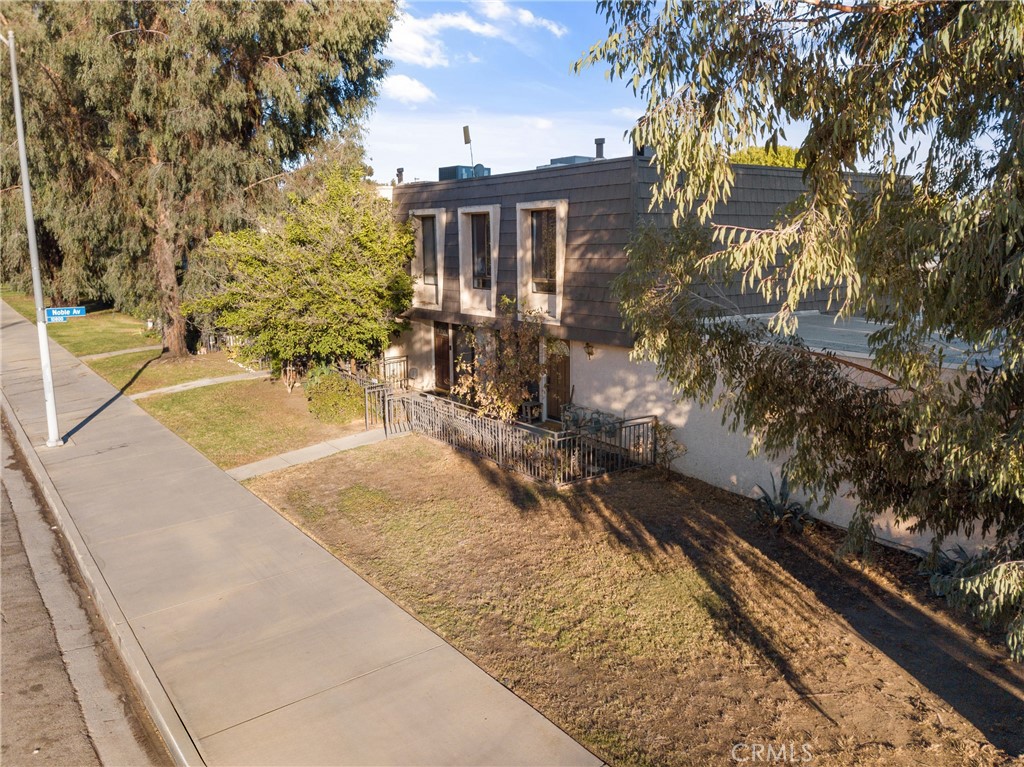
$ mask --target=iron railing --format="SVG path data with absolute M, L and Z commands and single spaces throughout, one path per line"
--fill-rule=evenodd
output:
M 653 465 L 657 459 L 656 417 L 650 416 L 625 420 L 621 418 L 597 435 L 580 431 L 555 433 L 503 422 L 482 416 L 473 408 L 439 397 L 422 393 L 399 394 L 382 390 L 380 411 L 387 435 L 415 432 L 463 450 L 495 461 L 498 465 L 545 483 L 562 485 L 636 467 Z

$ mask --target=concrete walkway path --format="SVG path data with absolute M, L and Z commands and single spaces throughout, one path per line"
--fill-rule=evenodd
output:
M 175 393 L 208 386 L 239 381 L 271 378 L 271 374 L 267 372 L 254 372 L 249 371 L 225 376 L 204 378 L 184 383 L 136 393 L 127 396 L 132 400 L 138 400 L 158 395 Z
M 353 434 L 274 456 L 228 470 L 227 474 L 237 480 L 241 481 L 289 467 L 311 462 L 344 451 L 383 441 L 386 437 L 383 427 Z
M 50 344 L 58 411 L 66 446 L 44 448 L 46 428 L 34 326 L 1 303 L 3 406 L 133 677 L 177 762 L 185 765 L 599 765 L 598 759 L 389 600 L 59 346 Z
M 105 352 L 79 356 L 78 359 L 85 361 L 99 360 L 119 356 L 150 351 L 162 351 L 163 347 L 160 345 L 150 345 L 108 352 Z

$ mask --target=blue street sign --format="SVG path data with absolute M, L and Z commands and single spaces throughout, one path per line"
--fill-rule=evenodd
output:
M 53 307 L 45 309 L 46 323 L 66 322 L 69 317 L 78 317 L 86 315 L 86 308 L 81 307 Z

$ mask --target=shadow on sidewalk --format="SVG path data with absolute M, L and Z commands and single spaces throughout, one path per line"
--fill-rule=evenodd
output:
M 109 407 L 116 401 L 125 395 L 125 392 L 134 384 L 149 365 L 161 357 L 154 357 L 141 366 L 125 384 L 119 389 L 117 393 L 110 398 L 94 411 L 63 435 L 62 440 L 66 442 L 80 431 Z

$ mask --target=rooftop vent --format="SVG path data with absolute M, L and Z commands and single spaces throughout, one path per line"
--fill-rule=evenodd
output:
M 552 158 L 548 165 L 537 166 L 538 169 L 579 164 L 590 162 L 595 158 L 575 155 L 571 156 L 556 158 Z

